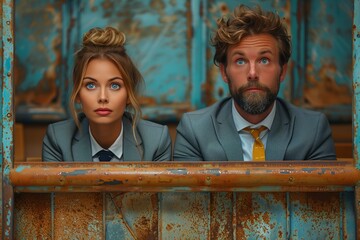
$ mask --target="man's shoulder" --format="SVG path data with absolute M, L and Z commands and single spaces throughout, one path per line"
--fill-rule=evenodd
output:
M 220 100 L 209 106 L 201 109 L 185 113 L 184 115 L 185 115 L 188 117 L 197 119 L 202 118 L 209 118 L 207 117 L 212 116 L 216 117 L 216 116 L 224 106 L 225 105 L 231 101 L 231 98 L 226 98 L 221 100 Z
M 285 110 L 290 116 L 294 116 L 304 118 L 318 117 L 324 115 L 322 112 L 317 111 L 297 106 L 293 104 L 282 99 L 278 98 L 279 107 L 283 110 Z

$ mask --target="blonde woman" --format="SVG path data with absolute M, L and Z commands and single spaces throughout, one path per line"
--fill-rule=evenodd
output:
M 90 162 L 109 161 L 113 162 L 122 161 L 162 161 L 171 159 L 171 141 L 167 126 L 160 125 L 152 122 L 140 119 L 141 113 L 138 97 L 139 88 L 143 81 L 142 76 L 127 54 L 124 46 L 125 42 L 125 35 L 112 27 L 93 28 L 84 35 L 82 48 L 76 53 L 73 74 L 73 88 L 70 101 L 70 105 L 73 119 L 66 120 L 49 125 L 43 141 L 42 157 L 44 161 L 63 161 Z M 80 104 L 80 112 L 76 109 L 75 104 Z

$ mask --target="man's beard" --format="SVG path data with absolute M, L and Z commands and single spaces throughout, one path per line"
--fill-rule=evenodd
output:
M 275 92 L 272 92 L 270 88 L 261 85 L 257 82 L 250 82 L 246 85 L 238 88 L 236 92 L 233 92 L 231 86 L 231 82 L 230 80 L 229 89 L 231 94 L 234 100 L 237 104 L 240 107 L 246 112 L 250 114 L 255 115 L 263 113 L 272 106 L 277 97 L 279 86 Z M 263 92 L 246 92 L 246 89 L 254 87 L 263 90 Z

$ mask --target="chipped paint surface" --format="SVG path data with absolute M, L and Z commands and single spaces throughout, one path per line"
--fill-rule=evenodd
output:
M 110 193 L 55 193 L 52 200 L 50 194 L 36 194 L 18 193 L 15 210 L 15 237 L 19 239 L 29 236 L 44 239 L 73 238 L 98 239 L 298 239 L 355 239 L 355 224 L 347 219 L 354 210 L 353 193 L 347 196 L 337 192 L 327 193 L 256 193 L 244 192 L 240 193 L 226 192 L 209 193 L 205 192 L 145 193 L 130 192 L 126 193 L 114 192 Z
M 12 167 L 13 145 L 13 133 L 12 135 L 14 117 L 12 105 L 13 93 L 12 85 L 13 75 L 14 34 L 13 9 L 13 4 L 11 0 L 2 1 L 1 13 L 2 19 L 1 23 L 2 41 L 2 64 L 1 71 L 2 69 L 1 114 L 1 131 L 0 136 L 2 140 L 0 150 L 0 165 L 2 169 L 1 185 L 2 184 L 0 199 L 1 199 L 1 229 L 2 239 L 12 239 L 13 235 L 12 229 L 13 219 L 13 189 L 9 181 L 9 174 Z
M 357 0 L 353 2 L 355 7 L 354 11 L 353 38 L 353 64 L 354 62 L 353 71 L 353 117 L 352 115 L 353 121 L 353 139 L 354 151 L 353 155 L 355 160 L 356 169 L 360 169 L 359 152 L 360 154 L 360 94 L 360 1 Z
M 177 1 L 173 0 L 95 1 L 59 1 L 53 0 L 44 2 L 15 0 L 17 11 L 16 46 L 17 44 L 15 74 L 14 81 L 17 93 L 15 100 L 17 119 L 21 121 L 53 121 L 66 117 L 66 112 L 71 81 L 73 58 L 73 54 L 79 47 L 82 34 L 93 27 L 114 26 L 124 31 L 127 36 L 127 46 L 128 52 L 144 76 L 146 87 L 141 99 L 145 118 L 161 121 L 178 121 L 184 112 L 205 107 L 228 95 L 228 87 L 221 78 L 219 70 L 213 63 L 214 50 L 210 43 L 210 37 L 216 26 L 216 19 L 225 14 L 229 14 L 239 2 L 226 0 L 197 1 L 189 0 Z M 283 18 L 292 36 L 293 55 L 289 63 L 287 79 L 281 85 L 279 95 L 296 104 L 325 112 L 332 121 L 351 122 L 351 73 L 352 69 L 351 52 L 351 27 L 353 4 L 352 0 L 337 1 L 309 2 L 294 0 L 281 0 L 261 1 L 245 0 L 240 3 L 251 5 L 258 3 L 265 9 L 278 12 Z

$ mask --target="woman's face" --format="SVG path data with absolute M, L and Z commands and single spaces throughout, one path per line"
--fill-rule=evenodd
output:
M 105 125 L 117 127 L 120 124 L 128 102 L 128 94 L 124 84 L 124 80 L 117 66 L 111 61 L 107 59 L 94 59 L 89 62 L 86 70 L 78 96 L 78 100 L 82 106 L 82 110 L 87 117 L 92 129 L 101 125 Z

